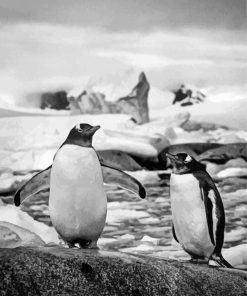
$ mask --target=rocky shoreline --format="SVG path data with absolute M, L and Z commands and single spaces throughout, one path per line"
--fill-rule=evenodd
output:
M 1 295 L 89 295 L 131 295 L 135 296 L 148 295 L 188 295 L 215 296 L 246 295 L 247 285 L 247 281 L 241 273 L 230 273 L 229 271 L 207 266 L 162 259 L 146 256 L 137 256 L 115 252 L 100 251 L 94 250 L 74 250 L 57 247 L 50 247 L 31 248 L 3 249 L 0 254 L 0 262 L 1 266 L 0 275 L 0 287 Z

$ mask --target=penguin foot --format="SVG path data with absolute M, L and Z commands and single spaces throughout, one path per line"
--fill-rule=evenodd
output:
M 44 245 L 46 247 L 55 247 L 59 246 L 59 245 L 53 242 L 50 242 Z
M 79 246 L 77 246 L 73 243 L 65 241 L 65 245 L 64 246 L 71 249 L 79 249 Z
M 208 264 L 208 259 L 200 258 L 194 258 L 192 257 L 189 261 L 190 263 L 197 264 Z
M 79 244 L 80 248 L 89 249 L 99 249 L 97 245 L 97 241 L 92 241 L 94 242 L 80 243 Z
M 209 261 L 209 265 L 212 266 L 222 267 L 231 268 L 233 269 L 234 267 L 229 263 L 225 260 L 221 254 L 212 254 Z

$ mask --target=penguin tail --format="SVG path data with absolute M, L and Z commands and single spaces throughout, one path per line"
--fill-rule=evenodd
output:
M 209 263 L 210 265 L 215 266 L 229 268 L 233 268 L 231 269 L 235 268 L 228 262 L 223 258 L 222 254 L 213 254 L 210 258 Z

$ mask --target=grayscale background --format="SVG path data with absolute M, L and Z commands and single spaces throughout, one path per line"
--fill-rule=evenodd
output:
M 247 258 L 247 147 L 247 108 L 246 85 L 247 81 L 246 4 L 246 0 L 157 0 L 153 1 L 143 0 L 96 0 L 92 1 L 50 0 L 37 1 L 31 0 L 0 0 L 0 220 L 12 223 L 35 232 L 45 241 L 59 243 L 57 235 L 52 227 L 49 215 L 48 200 L 49 192 L 45 191 L 24 203 L 20 209 L 13 206 L 13 196 L 16 189 L 34 174 L 50 165 L 55 153 L 73 126 L 85 122 L 102 127 L 95 135 L 93 145 L 108 161 L 133 175 L 143 183 L 147 190 L 147 200 L 141 200 L 116 186 L 106 185 L 108 200 L 108 213 L 104 231 L 99 241 L 99 248 L 141 254 L 152 254 L 166 258 L 184 258 L 188 256 L 172 238 L 169 184 L 170 165 L 162 155 L 162 151 L 172 145 L 187 143 L 181 149 L 204 161 L 222 196 L 226 214 L 225 242 L 222 254 L 247 270 L 247 261 L 240 263 L 234 261 L 235 257 Z M 214 142 L 223 150 L 214 151 Z M 197 149 L 193 143 L 204 143 Z

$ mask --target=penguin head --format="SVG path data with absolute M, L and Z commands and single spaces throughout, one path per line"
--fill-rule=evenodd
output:
M 67 138 L 64 143 L 65 144 L 72 144 L 85 147 L 91 147 L 92 145 L 92 140 L 94 133 L 101 127 L 99 126 L 91 126 L 90 124 L 84 123 L 80 123 L 82 124 L 78 124 L 72 128 Z
M 179 153 L 175 155 L 168 153 L 166 153 L 166 157 L 168 157 L 171 161 L 173 168 L 173 172 L 176 174 L 181 174 L 192 173 L 195 171 L 204 170 L 205 172 L 205 168 L 206 166 L 197 161 L 192 157 L 189 155 L 185 153 Z

